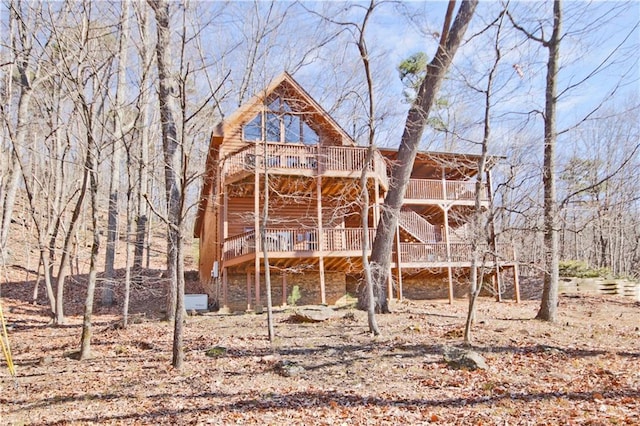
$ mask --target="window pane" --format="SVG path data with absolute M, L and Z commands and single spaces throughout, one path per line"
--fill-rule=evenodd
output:
M 276 112 L 280 111 L 280 109 L 281 101 L 279 97 L 276 97 L 267 107 L 267 109 L 271 111 Z
M 280 108 L 280 112 L 282 112 L 289 113 L 293 111 L 287 102 L 282 100 L 281 103 Z
M 266 124 L 265 128 L 266 140 L 270 142 L 281 142 L 280 133 L 280 119 L 276 114 L 272 113 L 266 113 Z
M 302 126 L 302 139 L 304 144 L 310 145 L 314 145 L 319 143 L 319 137 L 316 132 L 312 129 L 305 123 L 303 121 Z
M 285 132 L 285 142 L 292 143 L 301 143 L 300 126 L 300 117 L 298 116 L 285 114 L 283 117 Z
M 258 114 L 253 120 L 245 125 L 243 130 L 244 134 L 244 140 L 251 141 L 259 141 L 262 139 L 261 134 L 261 114 Z

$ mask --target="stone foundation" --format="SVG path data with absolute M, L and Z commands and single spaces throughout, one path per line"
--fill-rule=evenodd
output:
M 296 301 L 296 305 L 321 304 L 320 274 L 316 270 L 298 274 L 286 274 L 284 278 L 282 273 L 271 273 L 271 294 L 273 306 L 281 306 L 287 303 L 287 299 L 292 293 L 294 286 L 298 286 L 300 298 Z M 244 311 L 248 308 L 254 310 L 261 310 L 266 304 L 265 274 L 260 275 L 260 300 L 256 307 L 255 290 L 255 280 L 252 273 L 249 278 L 249 287 L 247 283 L 247 273 L 237 274 L 229 273 L 227 280 L 228 284 L 227 295 L 227 307 L 232 311 Z M 334 304 L 346 294 L 345 274 L 337 272 L 325 272 L 325 295 L 327 304 Z

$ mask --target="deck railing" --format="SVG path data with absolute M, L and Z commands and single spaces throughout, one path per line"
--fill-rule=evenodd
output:
M 430 179 L 411 179 L 407 187 L 405 195 L 405 199 L 421 199 L 444 200 L 475 200 L 475 181 L 458 181 Z M 489 197 L 487 186 L 482 185 L 481 201 L 488 201 Z
M 273 171 L 277 169 L 290 171 L 299 170 L 317 170 L 321 175 L 324 171 L 353 172 L 358 172 L 362 170 L 366 162 L 367 147 L 342 147 L 332 146 L 326 147 L 302 145 L 269 143 L 265 144 L 257 143 L 248 146 L 233 154 L 226 157 L 224 162 L 223 173 L 225 177 L 230 177 L 241 172 L 253 172 L 256 166 L 263 170 L 266 158 L 266 167 Z M 387 181 L 386 163 L 380 152 L 375 152 L 373 162 L 366 168 L 370 172 L 374 172 L 386 187 Z
M 319 247 L 318 240 L 319 230 L 315 228 L 306 229 L 276 228 L 268 228 L 266 232 L 266 251 L 271 252 L 285 252 L 318 251 Z M 323 251 L 328 252 L 353 251 L 361 250 L 363 243 L 363 228 L 331 228 L 323 230 Z M 225 260 L 231 259 L 255 252 L 255 233 L 251 231 L 225 239 L 223 251 Z M 371 247 L 375 234 L 375 230 L 369 229 L 369 250 Z
M 319 230 L 315 228 L 306 229 L 280 228 L 267 228 L 266 249 L 270 252 L 317 252 L 319 248 L 318 240 Z M 351 252 L 350 255 L 361 250 L 363 245 L 363 228 L 330 228 L 323 229 L 322 250 L 326 252 Z M 435 243 L 400 243 L 400 257 L 401 263 L 426 262 L 440 263 L 447 262 L 447 245 L 443 242 Z M 224 259 L 228 260 L 255 252 L 255 233 L 251 231 L 225 239 L 224 245 Z M 465 243 L 449 243 L 450 255 L 449 261 L 455 263 L 471 261 L 471 244 Z M 499 261 L 507 262 L 515 260 L 511 244 L 498 244 L 496 249 Z M 479 251 L 488 254 L 487 261 L 492 263 L 495 259 L 493 251 L 487 246 L 482 246 Z M 369 250 L 371 249 L 375 235 L 375 229 L 369 229 Z
M 400 243 L 400 257 L 401 263 L 424 262 L 428 263 L 447 262 L 447 248 L 446 243 Z M 510 244 L 498 244 L 496 248 L 496 253 L 488 246 L 484 245 L 479 248 L 480 252 L 488 254 L 487 262 L 495 262 L 494 254 L 497 254 L 499 261 L 508 262 L 515 261 L 512 248 Z M 471 262 L 472 249 L 471 244 L 467 243 L 450 243 L 450 263 Z

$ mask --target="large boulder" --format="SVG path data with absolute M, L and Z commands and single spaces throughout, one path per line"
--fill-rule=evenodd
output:
M 470 350 L 453 347 L 445 347 L 443 353 L 444 360 L 450 368 L 473 370 L 480 369 L 484 370 L 488 368 L 484 358 L 477 352 Z
M 308 306 L 303 308 L 298 309 L 289 317 L 288 321 L 292 323 L 313 323 L 322 322 L 327 320 L 332 319 L 337 317 L 337 313 L 331 308 L 326 306 Z

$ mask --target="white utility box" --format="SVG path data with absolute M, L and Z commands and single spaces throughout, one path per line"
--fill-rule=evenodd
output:
M 197 311 L 208 311 L 208 294 L 184 294 L 185 309 L 188 311 L 196 310 Z

